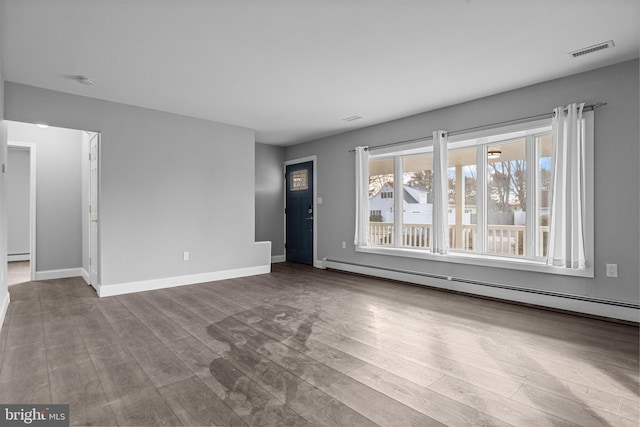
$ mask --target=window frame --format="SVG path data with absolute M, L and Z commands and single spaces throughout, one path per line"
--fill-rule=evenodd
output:
M 536 256 L 536 233 L 538 198 L 538 157 L 536 137 L 540 135 L 542 130 L 551 126 L 551 119 L 525 121 L 505 126 L 484 128 L 480 130 L 455 134 L 449 137 L 448 150 L 473 146 L 477 147 L 477 170 L 484 173 L 477 173 L 477 200 L 484 199 L 482 210 L 477 203 L 476 252 L 451 251 L 447 254 L 433 254 L 428 247 L 418 249 L 402 246 L 402 219 L 394 215 L 394 224 L 396 236 L 393 246 L 356 246 L 356 252 L 395 256 L 461 264 L 484 266 L 580 277 L 594 277 L 594 124 L 593 111 L 587 111 L 582 113 L 585 123 L 585 173 L 584 222 L 586 267 L 582 269 L 572 269 L 547 265 L 545 258 Z M 508 135 L 522 133 L 526 139 L 525 158 L 527 162 L 526 178 L 527 186 L 527 206 L 534 206 L 531 210 L 527 209 L 526 232 L 526 253 L 532 255 L 528 258 L 487 254 L 487 240 L 484 234 L 487 226 L 486 204 L 487 188 L 487 148 L 492 142 L 509 140 Z M 402 188 L 402 157 L 408 155 L 433 151 L 432 143 L 426 139 L 405 145 L 400 149 L 384 148 L 369 158 L 394 157 L 394 191 L 397 195 Z M 394 212 L 402 212 L 402 199 L 395 200 L 396 205 L 400 204 L 400 211 L 396 208 Z

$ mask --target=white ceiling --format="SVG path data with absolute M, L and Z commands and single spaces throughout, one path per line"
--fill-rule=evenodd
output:
M 2 7 L 2 62 L 5 80 L 253 128 L 258 142 L 289 145 L 426 111 L 480 97 L 636 58 L 639 54 L 639 0 L 427 0 L 423 1 L 329 0 L 231 0 L 225 1 L 153 0 L 4 0 Z M 572 60 L 567 52 L 613 39 L 616 47 Z M 95 80 L 94 86 L 82 86 L 69 77 L 86 74 Z M 356 113 L 364 118 L 350 123 L 341 120 Z

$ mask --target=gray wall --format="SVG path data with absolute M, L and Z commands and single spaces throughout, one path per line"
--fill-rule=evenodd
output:
M 284 186 L 283 171 L 285 156 L 285 148 L 257 143 L 255 149 L 256 166 L 255 181 L 255 200 L 256 216 L 255 220 L 256 234 L 256 241 L 272 241 L 272 256 L 284 255 L 284 215 L 283 211 L 284 201 Z
M 100 182 L 101 284 L 108 285 L 251 267 L 265 264 L 264 247 L 255 245 L 255 217 L 254 179 L 255 173 L 254 130 L 43 89 L 9 82 L 5 83 L 5 114 L 7 119 L 31 123 L 44 122 L 54 126 L 101 132 Z M 190 251 L 190 261 L 182 261 L 182 251 Z
M 7 225 L 8 229 L 7 238 L 8 255 L 21 255 L 30 253 L 30 153 L 28 149 L 13 147 L 9 147 L 8 154 L 7 187 Z
M 52 127 L 43 129 L 31 124 L 8 122 L 8 141 L 35 143 L 36 147 L 36 272 L 64 269 L 78 268 L 82 266 L 82 235 L 81 168 L 80 160 L 82 131 Z
M 6 208 L 7 204 L 6 195 L 6 174 L 0 170 L 0 322 L 3 318 L 5 309 L 4 305 L 6 300 L 8 303 L 8 287 L 7 256 L 7 241 L 5 236 L 7 236 L 7 219 Z M 2 43 L 0 43 L 0 166 L 7 164 L 8 148 L 7 142 L 6 125 L 4 118 L 4 81 L 2 69 Z M 2 3 L 0 0 L 0 34 L 2 34 Z
M 635 60 L 445 108 L 287 148 L 287 160 L 317 154 L 318 196 L 323 198 L 323 204 L 318 207 L 318 259 L 327 258 L 365 264 L 463 277 L 472 279 L 636 303 L 640 301 L 639 247 L 640 233 L 638 225 L 639 197 L 637 189 L 640 179 L 638 166 L 640 138 L 639 125 L 639 66 Z M 588 104 L 603 101 L 609 104 L 595 112 L 595 279 L 589 279 L 530 272 L 356 253 L 352 244 L 354 232 L 354 157 L 348 150 L 359 145 L 376 145 L 426 136 L 438 129 L 457 130 L 549 112 L 556 106 L 582 101 Z M 605 263 L 618 263 L 618 279 L 605 277 Z M 341 240 L 349 242 L 347 249 L 340 249 Z

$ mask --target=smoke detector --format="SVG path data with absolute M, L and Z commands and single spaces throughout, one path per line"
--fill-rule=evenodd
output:
M 601 43 L 571 52 L 567 54 L 573 58 L 576 58 L 588 54 L 602 50 L 614 47 L 615 46 L 613 40 L 609 40 L 609 41 Z
M 79 83 L 86 85 L 91 85 L 95 82 L 94 81 L 91 77 L 82 75 L 75 76 L 75 78 Z

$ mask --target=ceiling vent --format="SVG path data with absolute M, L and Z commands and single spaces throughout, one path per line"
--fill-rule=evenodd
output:
M 341 119 L 349 122 L 357 120 L 362 119 L 362 116 L 358 115 L 354 115 Z
M 572 58 L 576 58 L 588 54 L 602 50 L 614 47 L 614 42 L 611 40 L 606 42 L 601 43 L 568 53 Z

